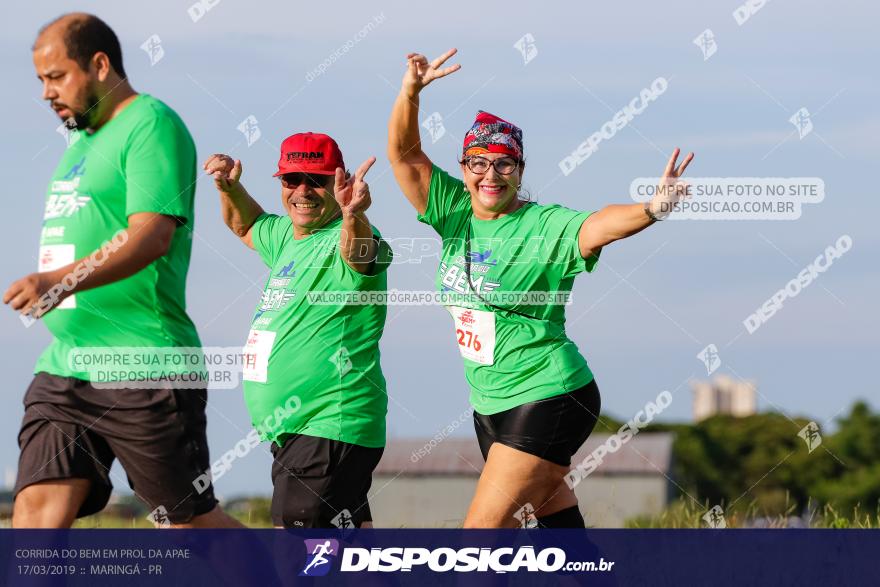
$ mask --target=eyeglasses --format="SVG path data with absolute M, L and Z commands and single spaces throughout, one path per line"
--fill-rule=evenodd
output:
M 513 158 L 507 157 L 503 157 L 492 160 L 477 156 L 464 158 L 464 163 L 471 172 L 478 174 L 486 174 L 491 165 L 499 175 L 509 175 L 515 171 L 519 165 L 519 161 Z
M 282 185 L 286 188 L 295 188 L 302 184 L 305 184 L 313 188 L 319 188 L 326 187 L 329 175 L 314 175 L 306 173 L 295 172 L 281 175 L 280 177 Z

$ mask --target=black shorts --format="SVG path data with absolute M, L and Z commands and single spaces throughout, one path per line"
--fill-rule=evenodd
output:
M 272 478 L 274 488 L 271 507 L 273 525 L 288 528 L 359 528 L 363 522 L 372 520 L 368 497 L 373 472 L 383 454 L 384 448 L 372 448 L 314 436 L 293 434 L 283 438 L 283 446 L 273 443 L 271 449 L 273 455 Z
M 31 484 L 49 480 L 84 478 L 91 481 L 91 490 L 76 516 L 81 517 L 98 512 L 106 506 L 113 487 L 110 477 L 110 469 L 115 458 L 119 459 L 127 475 L 129 487 L 164 521 L 165 516 L 170 523 L 184 523 L 213 509 L 217 503 L 211 485 L 199 492 L 193 482 L 210 467 L 206 433 L 206 389 L 96 389 L 87 381 L 40 372 L 35 376 L 24 397 L 25 411 L 19 435 L 20 456 L 15 494 Z
M 571 458 L 589 436 L 597 421 L 601 405 L 599 390 L 594 378 L 589 384 L 574 391 L 528 403 L 491 415 L 485 415 L 474 412 L 474 425 L 483 457 L 487 458 L 491 445 L 496 442 L 566 467 L 571 465 Z

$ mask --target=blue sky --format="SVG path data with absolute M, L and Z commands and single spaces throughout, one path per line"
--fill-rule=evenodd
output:
M 462 136 L 479 108 L 515 121 L 524 131 L 528 164 L 524 184 L 538 201 L 591 211 L 611 203 L 629 203 L 628 188 L 633 178 L 658 175 L 674 146 L 697 152 L 688 174 L 703 177 L 821 177 L 827 196 L 794 221 L 692 221 L 661 224 L 606 249 L 596 272 L 577 279 L 568 330 L 596 372 L 605 412 L 627 419 L 666 388 L 675 399 L 663 416 L 668 420 L 691 419 L 690 379 L 707 377 L 697 353 L 711 342 L 720 349 L 720 372 L 757 381 L 761 410 L 776 409 L 827 425 L 860 397 L 879 404 L 872 365 L 878 350 L 877 274 L 876 269 L 878 207 L 870 169 L 877 165 L 880 128 L 874 30 L 879 11 L 873 3 L 769 2 L 739 27 L 732 14 L 738 2 L 564 3 L 524 4 L 447 2 L 416 7 L 408 2 L 354 3 L 325 12 L 323 4 L 218 2 L 195 23 L 187 13 L 187 2 L 157 2 L 136 6 L 107 2 L 82 2 L 78 8 L 102 16 L 121 37 L 127 71 L 135 88 L 164 100 L 183 117 L 196 141 L 201 161 L 214 152 L 228 152 L 244 161 L 243 182 L 266 209 L 280 210 L 279 188 L 272 176 L 281 139 L 295 131 L 323 131 L 337 138 L 351 167 L 373 154 L 380 158 L 368 175 L 374 202 L 369 218 L 390 239 L 431 237 L 395 185 L 384 155 L 387 118 L 410 50 L 435 56 L 455 45 L 462 70 L 428 88 L 422 96 L 423 119 L 436 110 L 443 118 L 447 135 L 424 148 L 437 164 L 453 171 Z M 42 103 L 29 52 L 34 34 L 43 23 L 70 9 L 62 2 L 16 5 L 14 18 L 4 19 L 0 55 L 6 84 L 0 99 L 8 130 L 1 170 L 6 184 L 3 287 L 35 269 L 45 185 L 64 147 L 54 114 Z M 381 347 L 389 394 L 388 436 L 434 436 L 467 409 L 467 391 L 447 312 L 439 308 L 392 308 Z M 241 345 L 267 273 L 256 254 L 242 246 L 221 222 L 214 186 L 205 178 L 198 182 L 196 227 L 187 302 L 205 346 Z M 0 414 L 0 470 L 15 468 L 22 396 L 32 375 L 30 369 L 50 337 L 42 325 L 25 330 L 11 311 L 0 313 L 6 407 Z M 748 335 L 741 321 L 842 235 L 851 235 L 853 248 L 755 333 Z M 558 162 L 660 75 L 670 81 L 667 91 L 569 176 L 560 176 Z M 211 393 L 208 439 L 215 459 L 248 433 L 248 420 L 239 389 Z M 269 455 L 262 448 L 239 461 L 217 485 L 220 495 L 270 492 Z M 393 265 L 388 275 L 390 288 L 431 290 L 436 260 L 419 264 Z M 382 19 L 321 75 L 308 82 L 309 73 L 378 16 Z M 789 119 L 801 106 L 813 113 L 814 132 L 799 140 Z M 256 117 L 263 138 L 248 148 L 237 126 L 249 115 Z M 706 61 L 693 40 L 706 28 L 713 30 L 718 50 Z M 154 33 L 161 38 L 164 57 L 153 66 L 140 45 Z M 527 65 L 513 44 L 530 32 L 538 52 Z M 115 486 L 125 487 L 124 476 L 115 468 Z M 456 433 L 472 437 L 469 425 Z

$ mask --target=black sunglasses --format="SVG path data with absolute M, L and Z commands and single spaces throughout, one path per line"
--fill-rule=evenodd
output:
M 281 175 L 280 178 L 283 185 L 287 188 L 295 188 L 302 184 L 305 184 L 313 188 L 321 188 L 326 186 L 328 181 L 328 175 L 311 174 L 298 172 L 294 172 Z

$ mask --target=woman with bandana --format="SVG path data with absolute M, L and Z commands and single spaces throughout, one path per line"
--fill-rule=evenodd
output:
M 591 369 L 565 331 L 564 301 L 577 274 L 594 270 L 603 246 L 637 233 L 666 216 L 686 193 L 686 184 L 679 178 L 693 158 L 692 152 L 677 166 L 678 148 L 672 153 L 655 198 L 646 204 L 610 205 L 596 212 L 582 212 L 555 205 L 538 205 L 519 196 L 525 163 L 521 130 L 511 123 L 481 110 L 465 137 L 460 165 L 463 181 L 434 165 L 421 148 L 418 117 L 420 92 L 432 81 L 456 72 L 461 66 L 441 67 L 456 52 L 454 48 L 430 63 L 423 55 L 409 53 L 407 69 L 390 117 L 388 155 L 402 192 L 418 212 L 418 219 L 434 228 L 444 241 L 437 281 L 455 323 L 455 336 L 464 361 L 478 442 L 486 462 L 463 527 L 585 527 L 574 492 L 564 481 L 574 454 L 593 430 L 600 408 L 600 394 Z

